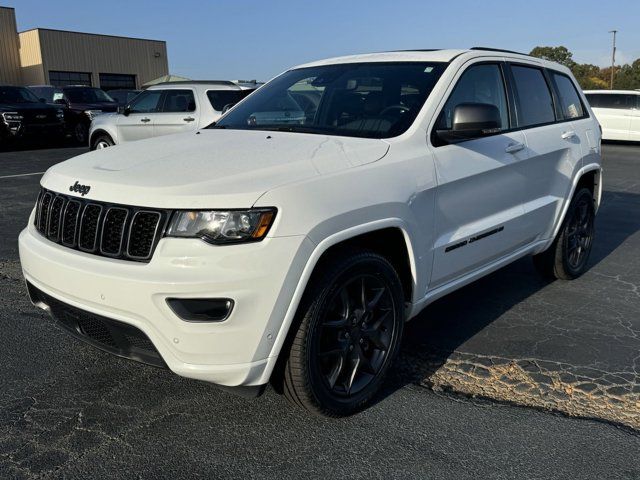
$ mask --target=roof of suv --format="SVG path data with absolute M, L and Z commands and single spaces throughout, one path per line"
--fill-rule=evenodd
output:
M 165 82 L 156 84 L 149 87 L 148 90 L 165 89 L 176 89 L 188 87 L 195 88 L 206 89 L 211 90 L 212 88 L 218 90 L 244 90 L 257 88 L 253 86 L 249 87 L 225 80 L 213 80 L 209 81 L 203 80 L 196 81 L 190 80 L 192 81 L 187 81 Z
M 451 49 L 415 50 L 394 51 L 336 57 L 303 64 L 294 68 L 298 68 L 346 63 L 385 62 L 413 62 L 417 61 L 436 62 L 449 62 L 459 56 L 466 54 L 472 57 L 493 56 L 491 57 L 499 56 L 518 57 L 525 59 L 534 60 L 542 64 L 554 65 L 557 69 L 559 64 L 530 56 L 526 54 L 507 50 L 484 47 L 474 47 L 469 49 Z
M 601 94 L 625 94 L 640 95 L 640 90 L 606 90 L 600 89 L 598 90 L 584 90 L 585 95 L 586 94 L 596 94 L 594 93 Z

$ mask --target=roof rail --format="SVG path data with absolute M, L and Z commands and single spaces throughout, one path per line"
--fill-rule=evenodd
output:
M 527 56 L 531 56 L 530 55 L 525 53 L 504 49 L 495 48 L 487 47 L 471 47 L 470 50 L 476 50 L 485 51 L 498 52 L 515 54 Z
M 162 82 L 149 86 L 164 85 L 174 85 L 195 84 L 212 84 L 221 85 L 236 86 L 236 83 L 226 80 L 185 80 L 183 81 Z

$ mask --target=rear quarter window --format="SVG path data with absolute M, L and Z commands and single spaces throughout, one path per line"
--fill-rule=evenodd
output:
M 210 90 L 206 92 L 209 100 L 215 111 L 223 111 L 225 106 L 235 104 L 250 94 L 254 90 Z
M 585 111 L 578 93 L 571 79 L 565 75 L 555 72 L 551 72 L 551 76 L 556 85 L 557 88 L 562 115 L 564 119 L 575 119 L 585 117 Z
M 554 122 L 556 120 L 552 95 L 542 70 L 538 68 L 519 65 L 512 65 L 511 69 L 514 79 L 517 96 L 517 118 L 519 127 L 527 127 Z

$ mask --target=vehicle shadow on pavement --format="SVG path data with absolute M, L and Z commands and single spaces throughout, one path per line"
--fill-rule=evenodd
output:
M 66 148 L 80 146 L 85 146 L 79 144 L 76 142 L 69 139 L 61 139 L 54 141 L 40 141 L 36 140 L 25 142 L 9 143 L 11 144 L 0 143 L 0 152 L 14 152 L 49 149 L 60 148 Z
M 390 378 L 376 401 L 381 401 L 398 389 L 411 384 L 431 385 L 430 380 L 455 352 L 466 343 L 507 312 L 551 283 L 537 273 L 530 258 L 524 258 L 434 302 L 405 326 L 404 338 L 399 358 L 391 372 Z M 626 192 L 605 191 L 596 223 L 596 236 L 589 263 L 589 271 L 611 255 L 630 237 L 640 230 L 640 215 L 632 213 L 640 211 L 640 195 Z M 503 340 L 494 335 L 481 340 L 498 344 Z M 534 344 L 538 339 L 531 338 L 526 341 Z M 531 345 L 523 345 L 526 352 Z

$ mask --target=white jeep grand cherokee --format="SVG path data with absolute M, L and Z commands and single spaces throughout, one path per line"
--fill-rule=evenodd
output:
M 42 190 L 27 227 L 20 235 L 20 257 L 32 302 L 48 311 L 73 335 L 117 355 L 165 367 L 180 375 L 258 394 L 270 380 L 293 402 L 322 415 L 343 416 L 364 408 L 376 393 L 398 351 L 405 321 L 415 316 L 431 301 L 528 254 L 547 276 L 571 280 L 585 271 L 594 233 L 594 218 L 601 195 L 600 129 L 568 68 L 508 51 L 473 49 L 395 52 L 330 59 L 290 69 L 247 98 L 209 128 L 161 140 L 137 142 L 82 155 L 52 167 L 41 180 Z

